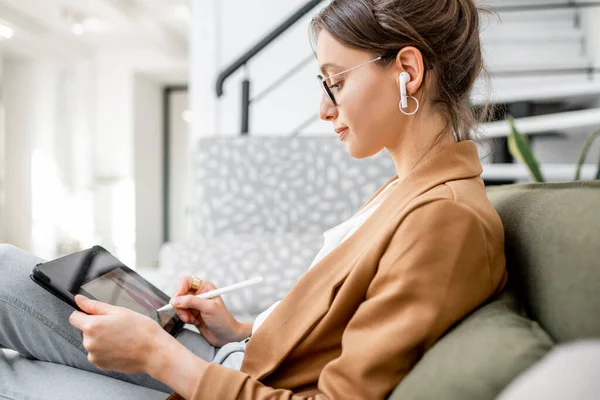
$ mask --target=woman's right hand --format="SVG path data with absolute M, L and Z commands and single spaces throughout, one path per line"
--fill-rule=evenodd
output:
M 235 318 L 228 310 L 220 296 L 209 299 L 202 299 L 195 296 L 195 295 L 207 292 L 217 288 L 211 283 L 203 280 L 196 291 L 191 290 L 193 277 L 182 277 L 179 288 L 175 296 L 171 299 L 170 303 L 174 306 L 179 317 L 183 322 L 195 325 L 206 340 L 212 345 L 216 347 L 220 347 L 227 343 L 242 340 L 251 335 L 252 323 L 246 324 L 238 322 Z

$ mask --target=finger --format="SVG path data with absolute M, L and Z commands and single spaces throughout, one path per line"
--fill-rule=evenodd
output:
M 181 277 L 179 287 L 174 297 L 177 297 L 183 295 L 188 294 L 190 290 L 193 278 L 191 277 L 183 276 L 185 277 Z
M 193 309 L 197 310 L 201 312 L 205 312 L 210 305 L 210 300 L 204 299 L 199 298 L 194 295 L 185 295 L 174 298 L 171 302 L 172 305 L 177 308 L 188 309 Z
M 200 321 L 197 318 L 193 317 L 186 323 L 188 323 L 194 325 L 198 325 Z
M 186 323 L 192 324 L 198 326 L 205 323 L 204 322 L 204 321 L 200 315 L 197 316 L 193 315 L 192 315 L 190 319 L 191 320 Z
M 197 289 L 197 294 L 199 294 L 214 290 L 216 289 L 216 286 L 212 283 L 208 281 L 205 281 L 203 280 L 198 290 Z
M 177 314 L 180 319 L 184 322 L 188 323 L 191 319 L 191 314 L 186 310 L 177 310 Z
M 192 317 L 199 318 L 201 317 L 201 312 L 199 310 L 193 309 L 188 309 L 188 311 L 191 315 Z
M 200 311 L 193 309 L 176 309 L 179 317 L 182 321 L 186 323 L 195 324 L 194 320 L 195 321 L 199 320 L 201 318 L 201 314 Z
M 113 307 L 111 305 L 97 301 L 89 299 L 86 297 L 79 294 L 75 296 L 75 300 L 76 304 L 80 307 L 80 309 L 89 314 L 94 315 L 107 315 L 112 311 Z
M 195 324 L 199 331 L 202 336 L 206 338 L 211 333 L 206 324 L 202 320 Z
M 69 323 L 76 328 L 82 331 L 85 329 L 89 316 L 79 311 L 75 311 L 70 315 L 69 319 Z
M 174 299 L 177 297 L 189 294 L 193 294 L 195 295 L 207 292 L 216 289 L 215 285 L 208 281 L 202 280 L 199 288 L 195 291 L 191 290 L 193 279 L 193 277 L 189 276 L 185 276 L 180 279 L 180 283 L 179 288 L 176 293 L 170 300 Z

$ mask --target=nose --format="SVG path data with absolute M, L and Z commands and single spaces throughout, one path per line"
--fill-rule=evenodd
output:
M 324 93 L 321 98 L 319 114 L 320 118 L 325 121 L 331 121 L 337 117 L 337 108 L 329 98 Z

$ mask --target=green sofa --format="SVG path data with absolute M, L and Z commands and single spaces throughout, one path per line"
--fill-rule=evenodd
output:
M 506 290 L 458 324 L 430 349 L 390 396 L 390 400 L 482 400 L 493 399 L 515 378 L 545 356 L 554 345 L 582 339 L 600 338 L 600 182 L 576 182 L 572 183 L 512 185 L 488 188 L 488 195 L 504 223 L 507 266 L 510 277 Z

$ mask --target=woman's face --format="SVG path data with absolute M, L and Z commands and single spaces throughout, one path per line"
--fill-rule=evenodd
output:
M 337 108 L 325 93 L 321 97 L 320 118 L 332 122 L 335 131 L 347 128 L 346 132 L 342 133 L 341 139 L 345 142 L 350 155 L 355 158 L 364 158 L 376 154 L 385 147 L 393 147 L 400 142 L 406 120 L 398 107 L 400 99 L 398 76 L 393 65 L 384 69 L 373 62 L 338 76 L 333 77 L 327 81 L 329 86 L 337 85 L 331 89 L 338 104 Z M 328 77 L 371 60 L 375 57 L 368 52 L 350 48 L 335 40 L 329 32 L 322 30 L 318 39 L 317 54 L 323 77 Z

